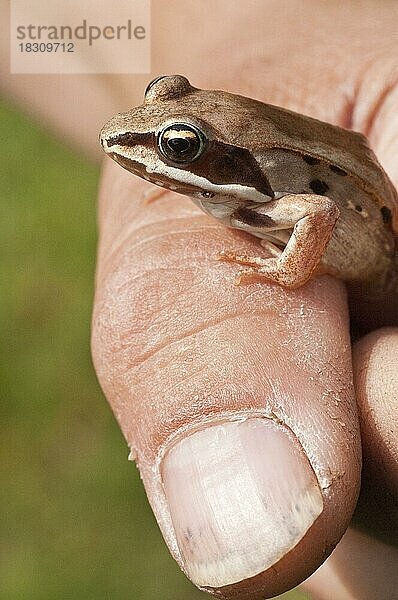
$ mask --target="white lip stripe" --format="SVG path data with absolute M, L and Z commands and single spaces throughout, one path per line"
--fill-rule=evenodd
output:
M 254 188 L 235 183 L 233 184 L 214 184 L 204 177 L 165 164 L 158 160 L 153 168 L 137 160 L 136 156 L 133 158 L 123 152 L 121 146 L 117 146 L 119 154 L 127 159 L 136 161 L 143 166 L 149 174 L 162 175 L 166 176 L 171 180 L 194 186 L 206 191 L 210 191 L 218 195 L 228 195 L 237 197 L 259 203 L 269 202 L 272 198 L 263 194 Z M 147 147 L 140 145 L 136 145 L 137 154 L 145 155 L 148 151 Z M 225 203 L 225 197 L 221 200 Z M 218 202 L 215 198 L 212 202 Z M 109 151 L 114 152 L 114 150 Z

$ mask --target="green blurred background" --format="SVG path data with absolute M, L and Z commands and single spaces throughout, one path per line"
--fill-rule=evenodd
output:
M 96 236 L 95 205 L 99 168 L 64 145 L 7 103 L 0 103 L 0 122 L 3 142 L 0 146 L 0 172 L 2 217 L 0 221 L 1 259 L 0 330 L 1 424 L 1 541 L 0 600 L 92 599 L 133 600 L 190 600 L 211 598 L 193 587 L 170 557 L 149 507 L 135 466 L 127 461 L 128 449 L 100 390 L 91 364 L 89 346 Z M 285 600 L 300 600 L 307 598 L 300 591 L 282 595 Z

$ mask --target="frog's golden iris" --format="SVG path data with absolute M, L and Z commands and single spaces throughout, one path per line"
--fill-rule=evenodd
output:
M 157 140 L 157 148 L 162 155 L 169 160 L 176 163 L 191 163 L 202 155 L 206 144 L 206 139 L 203 133 L 196 127 L 192 125 L 183 123 L 175 123 L 165 127 L 158 133 Z

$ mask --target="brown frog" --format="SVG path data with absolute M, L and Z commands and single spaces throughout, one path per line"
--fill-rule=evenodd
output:
M 377 160 L 363 135 L 281 108 L 230 93 L 197 89 L 182 75 L 158 77 L 148 85 L 143 105 L 116 115 L 102 129 L 100 139 L 104 150 L 117 162 L 129 171 L 158 185 L 189 196 L 202 210 L 231 227 L 246 231 L 260 239 L 269 256 L 242 256 L 236 251 L 223 251 L 218 259 L 245 266 L 238 274 L 237 282 L 266 280 L 290 288 L 302 287 L 314 274 L 329 273 L 347 282 L 352 313 L 364 330 L 371 325 L 398 324 L 398 198 L 396 190 Z

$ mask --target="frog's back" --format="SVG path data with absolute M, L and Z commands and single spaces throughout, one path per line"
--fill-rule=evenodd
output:
M 289 150 L 317 158 L 345 171 L 357 179 L 360 186 L 366 193 L 373 197 L 380 209 L 389 209 L 391 216 L 391 222 L 396 235 L 398 231 L 398 199 L 397 192 L 369 146 L 366 137 L 359 133 L 320 121 L 276 106 L 265 104 L 243 97 L 239 97 L 242 109 L 240 115 L 236 115 L 236 96 L 224 93 L 223 103 L 225 111 L 230 104 L 230 117 L 229 121 L 231 129 L 239 125 L 238 132 L 242 126 L 248 131 L 253 130 L 253 135 L 246 136 L 254 140 L 261 140 L 261 147 L 251 149 L 259 152 L 267 148 L 277 148 Z
M 368 144 L 366 137 L 359 133 L 325 123 L 274 107 L 269 107 L 273 113 L 273 121 L 280 146 L 301 152 L 306 151 L 311 155 L 318 157 L 343 169 L 359 179 L 365 191 L 375 197 L 381 207 L 386 206 L 390 209 L 393 216 L 395 232 L 398 232 L 398 199 L 396 191 Z M 297 128 L 294 132 L 297 117 L 301 117 L 301 135 L 297 138 Z M 331 148 L 333 148 L 333 153 L 331 156 Z

